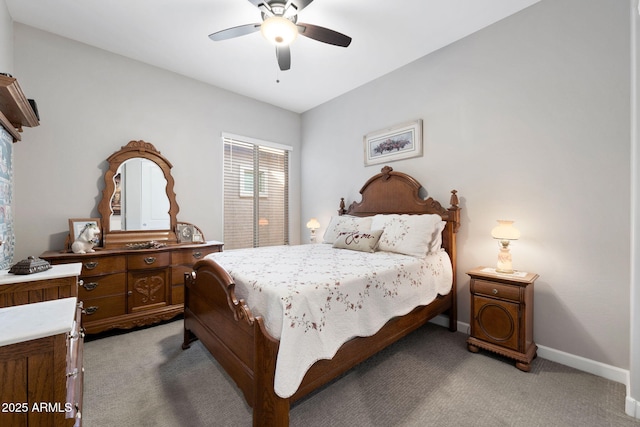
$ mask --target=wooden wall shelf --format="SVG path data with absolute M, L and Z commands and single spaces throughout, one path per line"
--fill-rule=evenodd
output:
M 0 74 L 0 123 L 12 136 L 15 142 L 21 139 L 22 126 L 31 127 L 39 126 L 39 121 L 37 116 L 15 78 L 5 75 Z

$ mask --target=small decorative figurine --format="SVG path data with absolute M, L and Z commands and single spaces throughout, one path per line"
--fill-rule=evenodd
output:
M 73 253 L 89 253 L 96 251 L 92 248 L 99 243 L 100 230 L 95 223 L 87 223 L 83 228 L 77 238 L 73 243 L 71 247 Z

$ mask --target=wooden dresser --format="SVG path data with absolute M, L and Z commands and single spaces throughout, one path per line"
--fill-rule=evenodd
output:
M 82 264 L 81 280 L 78 297 L 84 304 L 83 325 L 87 333 L 96 333 L 115 328 L 126 329 L 151 324 L 170 319 L 183 313 L 184 291 L 184 273 L 190 271 L 194 263 L 208 254 L 221 251 L 223 244 L 217 241 L 208 241 L 200 244 L 183 244 L 169 245 L 161 248 L 133 250 L 125 249 L 97 249 L 95 253 L 79 254 L 52 251 L 43 253 L 40 257 L 56 265 L 78 262 Z
M 83 368 L 83 334 L 79 320 L 81 305 L 77 304 L 77 298 L 72 297 L 10 307 L 0 308 L 0 326 L 3 331 L 0 342 L 0 426 L 54 426 L 80 426 L 82 422 Z

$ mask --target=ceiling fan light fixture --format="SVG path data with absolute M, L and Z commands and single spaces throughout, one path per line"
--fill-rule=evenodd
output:
M 277 46 L 286 46 L 294 41 L 298 34 L 298 27 L 290 20 L 280 16 L 273 16 L 264 20 L 261 26 L 261 33 L 268 41 Z

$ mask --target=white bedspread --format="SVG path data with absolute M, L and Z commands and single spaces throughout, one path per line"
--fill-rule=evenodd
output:
M 280 341 L 275 380 L 275 392 L 284 399 L 295 393 L 308 369 L 318 360 L 332 358 L 341 345 L 353 337 L 374 335 L 390 318 L 408 313 L 417 306 L 429 304 L 438 295 L 448 295 L 452 284 L 452 271 L 450 259 L 444 250 L 421 259 L 389 252 L 367 253 L 333 248 L 327 244 L 267 247 L 252 249 L 231 250 L 209 255 L 232 276 L 236 284 L 236 295 L 246 300 L 254 315 L 263 317 L 267 331 Z

